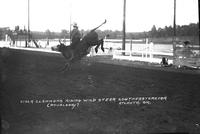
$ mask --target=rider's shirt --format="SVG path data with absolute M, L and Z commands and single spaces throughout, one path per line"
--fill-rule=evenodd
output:
M 81 37 L 81 34 L 79 30 L 77 29 L 73 29 L 71 35 L 72 43 L 74 39 L 79 39 L 80 41 Z
M 80 41 L 81 37 L 81 34 L 79 30 L 77 29 L 73 29 L 71 33 L 71 38 L 72 42 L 71 45 L 74 49 L 75 47 L 76 46 L 77 46 Z

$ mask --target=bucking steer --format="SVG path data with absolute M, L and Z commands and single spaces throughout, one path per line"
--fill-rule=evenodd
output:
M 99 39 L 98 36 L 98 34 L 94 31 L 97 29 L 102 26 L 102 25 L 106 23 L 106 19 L 102 24 L 97 27 L 93 29 L 86 35 L 83 38 L 79 43 L 76 48 L 72 48 L 71 45 L 69 46 L 64 45 L 60 40 L 59 42 L 60 44 L 52 48 L 53 51 L 57 51 L 61 52 L 64 57 L 65 57 L 66 61 L 66 63 L 62 71 L 66 71 L 65 70 L 70 68 L 71 64 L 82 59 L 82 58 L 88 54 L 89 54 L 90 50 L 91 47 L 96 46 L 95 49 L 96 54 L 98 51 L 99 46 L 101 46 L 101 49 L 104 53 L 104 49 L 103 44 L 104 43 L 103 39 Z

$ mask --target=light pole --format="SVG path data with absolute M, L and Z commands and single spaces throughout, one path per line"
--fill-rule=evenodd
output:
M 174 35 L 173 33 L 174 37 L 176 37 L 176 0 L 174 0 L 174 18 L 173 27 L 174 31 L 173 29 Z M 174 39 L 175 39 L 176 38 L 174 38 Z
M 176 0 L 174 0 L 174 13 L 173 26 L 173 64 L 175 64 L 176 54 L 175 50 L 176 52 Z
M 123 13 L 123 39 L 122 46 L 122 50 L 125 50 L 125 46 L 126 34 L 126 0 L 124 0 Z M 123 54 L 125 54 L 124 52 Z
M 72 19 L 72 5 L 71 0 L 70 1 L 69 7 L 70 5 L 69 9 L 70 7 L 70 26 L 69 37 L 70 45 L 72 41 L 71 40 L 71 31 L 72 33 L 71 27 L 72 23 L 71 25 L 72 21 L 71 23 Z
M 30 0 L 28 0 L 28 43 L 30 40 Z
M 199 10 L 200 6 L 200 1 L 199 3 L 200 0 L 198 0 L 198 31 L 199 37 L 200 35 L 200 26 L 199 22 L 200 16 Z M 199 54 L 200 52 L 200 37 L 199 38 Z
M 28 42 L 30 42 L 30 0 L 28 0 Z

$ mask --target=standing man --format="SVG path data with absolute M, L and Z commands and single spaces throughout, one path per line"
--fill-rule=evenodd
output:
M 72 42 L 70 45 L 74 50 L 76 47 L 79 43 L 81 38 L 81 34 L 78 28 L 77 23 L 74 23 L 73 26 L 73 30 L 72 30 L 70 38 Z

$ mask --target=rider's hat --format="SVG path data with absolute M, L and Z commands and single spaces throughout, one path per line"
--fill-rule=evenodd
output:
M 78 28 L 78 27 L 77 23 L 74 23 L 73 26 L 74 27 Z

